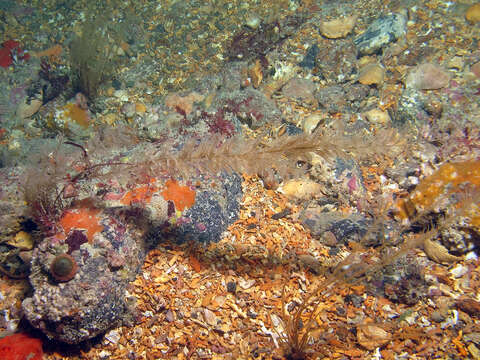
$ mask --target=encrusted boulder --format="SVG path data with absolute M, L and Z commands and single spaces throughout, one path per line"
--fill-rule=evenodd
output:
M 218 241 L 221 234 L 237 216 L 241 191 L 241 177 L 235 173 L 197 176 L 188 181 L 160 178 L 151 180 L 146 184 L 139 184 L 128 190 L 123 190 L 116 186 L 105 188 L 105 184 L 93 180 L 85 188 L 90 192 L 99 193 L 98 189 L 103 188 L 101 199 L 85 198 L 74 202 L 72 206 L 63 212 L 56 226 L 56 234 L 47 237 L 35 248 L 31 264 L 30 281 L 33 287 L 33 295 L 23 301 L 23 309 L 26 317 L 32 325 L 45 333 L 49 338 L 72 344 L 78 343 L 94 337 L 121 323 L 132 319 L 132 299 L 128 299 L 127 284 L 135 278 L 142 265 L 147 250 L 166 238 L 172 238 L 176 241 L 196 241 L 205 242 Z

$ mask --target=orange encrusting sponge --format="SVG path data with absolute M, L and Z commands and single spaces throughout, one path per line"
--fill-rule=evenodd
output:
M 66 116 L 73 120 L 79 125 L 83 128 L 86 129 L 91 123 L 91 121 L 87 110 L 81 108 L 77 105 L 75 104 L 69 103 L 65 106 L 66 112 Z
M 129 206 L 136 203 L 150 203 L 153 195 L 158 189 L 157 187 L 151 184 L 145 184 L 127 192 L 120 201 L 124 205 Z
M 103 230 L 103 226 L 99 223 L 99 219 L 95 216 L 101 211 L 98 209 L 87 207 L 79 207 L 77 208 L 73 208 L 66 211 L 65 212 L 59 222 L 67 236 L 72 229 L 78 229 L 85 230 L 89 243 L 91 243 L 95 234 Z
M 453 163 L 445 163 L 436 171 L 431 175 L 423 179 L 410 196 L 409 198 L 400 200 L 398 204 L 399 211 L 398 216 L 403 219 L 409 218 L 415 210 L 423 210 L 431 208 L 440 197 L 451 194 L 461 192 L 463 189 L 462 185 L 469 185 L 480 192 L 480 160 L 470 160 L 468 161 Z M 472 210 L 468 212 L 470 219 L 470 224 L 477 227 L 480 226 L 480 210 L 477 204 L 473 204 Z
M 186 208 L 193 206 L 195 202 L 195 191 L 191 189 L 187 186 L 181 186 L 174 180 L 167 180 L 165 184 L 165 190 L 163 190 L 161 194 L 166 201 L 173 201 L 176 210 L 182 211 Z

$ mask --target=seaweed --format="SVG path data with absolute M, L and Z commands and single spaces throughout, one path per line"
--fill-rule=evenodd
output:
M 226 52 L 226 56 L 230 61 L 241 60 L 250 60 L 254 58 L 259 58 L 263 57 L 286 39 L 294 34 L 297 30 L 307 19 L 306 14 L 291 15 L 283 19 L 277 20 L 267 23 L 262 23 L 257 29 L 253 29 L 246 27 L 243 28 L 234 35 L 230 44 Z
M 58 222 L 61 216 L 77 199 L 80 188 L 90 180 L 105 177 L 113 177 L 115 172 L 113 168 L 120 167 L 124 169 L 132 165 L 132 164 L 111 159 L 104 161 L 93 162 L 85 146 L 69 141 L 65 141 L 60 137 L 56 148 L 47 154 L 41 154 L 37 160 L 33 160 L 33 164 L 28 169 L 25 175 L 25 180 L 22 185 L 25 202 L 29 205 L 32 218 L 39 228 L 43 235 L 50 236 L 58 233 Z M 73 152 L 65 147 L 66 145 L 79 151 Z
M 356 244 L 352 244 L 352 252 L 331 269 L 324 269 L 322 275 L 324 280 L 318 280 L 317 284 L 301 301 L 291 312 L 288 311 L 289 305 L 286 294 L 286 286 L 283 287 L 280 317 L 284 325 L 284 333 L 274 329 L 279 339 L 282 350 L 286 358 L 290 360 L 302 360 L 310 358 L 314 355 L 320 355 L 321 351 L 314 345 L 314 336 L 318 329 L 317 318 L 324 309 L 323 305 L 329 289 L 335 286 L 351 286 L 367 280 L 373 274 L 385 268 L 415 248 L 420 248 L 424 240 L 431 235 L 425 235 L 415 239 L 408 239 L 397 250 L 387 251 L 387 243 L 382 246 L 379 251 L 385 250 L 385 254 L 380 259 L 372 249 L 366 249 Z M 377 225 L 373 225 L 368 232 L 374 232 Z M 379 219 L 376 224 L 381 224 Z
M 215 134 L 209 139 L 202 142 L 192 139 L 188 141 L 178 150 L 168 141 L 160 143 L 143 143 L 129 151 L 129 163 L 121 162 L 114 152 L 129 146 L 133 146 L 137 140 L 121 129 L 100 132 L 86 144 L 79 144 L 60 137 L 56 149 L 46 149 L 38 159 L 32 159 L 23 188 L 26 202 L 31 208 L 33 218 L 45 234 L 55 233 L 57 222 L 63 211 L 72 205 L 83 186 L 87 186 L 91 180 L 108 181 L 115 177 L 115 181 L 133 184 L 168 174 L 185 178 L 192 174 L 205 173 L 216 173 L 220 171 L 233 171 L 241 173 L 269 175 L 274 174 L 285 177 L 302 175 L 308 169 L 298 166 L 298 162 L 309 162 L 311 151 L 327 159 L 341 154 L 353 156 L 353 152 L 358 152 L 357 156 L 369 157 L 373 152 L 378 154 L 380 150 L 372 150 L 371 142 L 375 142 L 379 149 L 387 149 L 392 153 L 399 140 L 391 133 L 380 133 L 370 139 L 361 137 L 346 137 L 339 129 L 326 133 L 317 132 L 292 136 L 285 135 L 268 142 L 261 137 L 254 139 L 245 139 L 239 135 L 227 138 L 223 135 Z
M 59 96 L 65 89 L 67 84 L 69 81 L 69 77 L 65 74 L 61 75 L 54 71 L 50 63 L 44 60 L 43 59 L 40 65 L 39 77 L 43 82 L 42 91 L 43 97 L 42 101 L 43 105 Z
M 116 66 L 115 57 L 109 45 L 109 38 L 116 35 L 108 32 L 108 28 L 106 24 L 106 19 L 101 17 L 97 17 L 92 20 L 86 21 L 83 26 L 81 35 L 76 36 L 71 43 L 70 48 L 70 64 L 72 85 L 75 92 L 80 92 L 87 96 L 90 101 L 94 100 L 98 93 L 100 85 L 113 76 L 116 70 Z
M 152 176 L 165 172 L 180 175 L 184 177 L 200 172 L 215 173 L 222 170 L 233 171 L 240 173 L 268 175 L 273 172 L 283 177 L 297 176 L 306 171 L 303 167 L 297 166 L 302 163 L 309 163 L 313 153 L 324 158 L 333 158 L 339 155 L 361 159 L 369 158 L 373 154 L 380 155 L 383 150 L 393 154 L 399 151 L 402 140 L 392 131 L 380 131 L 374 137 L 345 136 L 340 128 L 326 131 L 317 131 L 311 134 L 302 134 L 290 136 L 284 135 L 272 140 L 265 140 L 261 137 L 254 139 L 245 139 L 239 134 L 226 139 L 223 135 L 215 134 L 208 140 L 200 142 L 194 139 L 188 141 L 177 151 L 172 152 L 170 143 L 165 143 L 152 146 L 145 146 L 138 149 L 139 166 Z

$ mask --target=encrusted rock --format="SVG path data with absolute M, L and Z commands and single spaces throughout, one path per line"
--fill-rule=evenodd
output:
M 429 101 L 428 96 L 421 92 L 413 88 L 407 88 L 402 94 L 398 102 L 399 106 L 396 115 L 393 119 L 394 123 L 402 124 L 408 122 L 416 123 L 420 123 L 428 121 L 429 117 L 429 113 L 426 109 L 426 105 Z
M 340 112 L 345 113 L 358 111 L 362 105 L 364 99 L 369 95 L 371 90 L 368 85 L 367 85 L 357 83 L 345 85 L 346 86 L 336 85 L 328 86 L 320 89 L 316 94 L 316 98 L 320 105 L 330 113 L 338 113 Z
M 321 237 L 324 233 L 328 231 L 332 232 L 340 243 L 345 243 L 352 240 L 354 241 L 358 241 L 367 233 L 368 225 L 368 221 L 362 216 L 354 214 L 355 215 L 346 216 L 338 212 L 322 212 L 314 208 L 312 209 L 308 209 L 302 212 L 300 218 L 303 224 L 308 228 L 309 228 L 313 236 Z
M 354 43 L 356 46 L 360 55 L 366 55 L 375 53 L 388 44 L 395 41 L 406 34 L 406 18 L 401 14 L 395 13 L 393 14 L 380 17 L 370 24 L 366 31 L 354 39 Z
M 239 210 L 239 201 L 241 197 L 241 178 L 237 173 L 221 173 L 192 176 L 192 184 L 184 180 L 151 179 L 148 185 L 140 183 L 134 188 L 122 188 L 120 184 L 113 182 L 107 187 L 101 179 L 90 178 L 88 186 L 79 188 L 77 196 L 80 200 L 64 211 L 57 223 L 58 232 L 54 235 L 46 237 L 35 249 L 32 256 L 30 280 L 34 293 L 23 301 L 23 309 L 27 320 L 51 339 L 73 344 L 87 340 L 98 335 L 119 324 L 132 314 L 125 298 L 128 283 L 134 279 L 144 261 L 146 250 L 166 237 L 173 238 L 180 242 L 189 241 L 210 242 L 219 240 L 222 233 L 236 218 Z M 91 189 L 101 189 L 101 195 L 93 203 Z
M 31 266 L 30 281 L 33 287 L 33 295 L 23 300 L 23 309 L 26 317 L 32 325 L 41 330 L 51 339 L 73 344 L 89 339 L 107 330 L 120 322 L 128 310 L 125 300 L 125 291 L 129 281 L 133 280 L 144 259 L 145 250 L 137 239 L 139 235 L 137 231 L 131 229 L 115 215 L 103 213 L 99 220 L 103 229 L 95 235 L 92 243 L 85 243 L 68 255 L 69 245 L 57 236 L 47 237 L 34 251 Z M 110 269 L 106 250 L 115 248 L 124 255 L 126 261 L 123 272 Z M 55 266 L 61 256 L 75 262 L 75 272 L 69 271 L 61 265 Z M 60 274 L 52 274 L 58 267 Z
M 357 52 L 350 39 L 339 39 L 335 41 L 329 41 L 319 46 L 319 50 L 316 59 L 315 67 L 321 77 L 325 78 L 327 84 L 331 85 L 341 83 L 347 80 L 354 79 L 357 73 Z

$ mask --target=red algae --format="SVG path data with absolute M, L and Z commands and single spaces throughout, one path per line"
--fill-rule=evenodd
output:
M 0 51 L 0 66 L 6 68 L 14 63 L 14 54 L 16 54 L 18 60 L 29 60 L 30 56 L 27 52 L 24 52 L 20 45 L 19 41 L 12 40 L 8 40 L 3 42 Z

